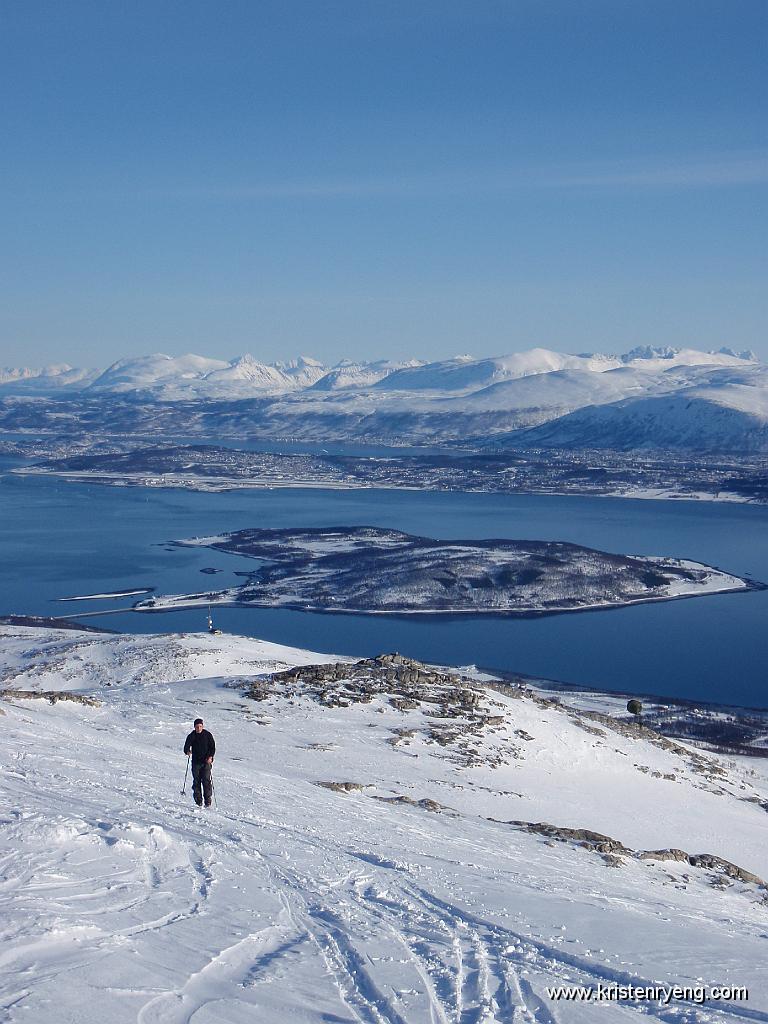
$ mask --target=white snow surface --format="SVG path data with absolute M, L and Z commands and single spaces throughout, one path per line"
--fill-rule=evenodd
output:
M 22 392 L 53 391 L 60 389 L 87 387 L 98 375 L 98 371 L 82 368 L 75 368 L 66 363 L 49 365 L 41 368 L 19 367 L 0 367 L 0 387 L 8 387 Z
M 161 353 L 147 356 L 119 360 L 102 373 L 89 387 L 95 392 L 117 393 L 147 390 L 163 400 L 193 399 L 197 398 L 216 399 L 241 398 L 259 394 L 279 393 L 309 386 L 326 373 L 327 369 L 318 361 L 305 357 L 283 363 L 264 364 L 247 353 L 229 362 L 189 354 L 175 358 Z
M 533 349 L 504 356 L 474 360 L 462 357 L 402 370 L 389 376 L 378 384 L 378 388 L 413 390 L 473 391 L 503 381 L 566 371 L 600 374 L 626 366 L 648 373 L 664 372 L 676 367 L 712 366 L 744 367 L 754 361 L 732 354 L 701 352 L 689 349 L 669 350 L 663 355 L 657 354 L 660 350 L 652 350 L 641 355 L 635 350 L 623 356 L 590 353 L 578 355 L 566 354 L 543 348 Z
M 399 711 L 380 693 L 370 702 L 329 708 L 302 694 L 251 701 L 240 686 L 258 674 L 299 664 L 341 660 L 247 638 L 193 634 L 126 636 L 1 626 L 0 687 L 65 691 L 99 697 L 100 706 L 9 697 L 0 702 L 4 797 L 0 818 L 0 1015 L 4 1021 L 163 1024 L 296 1024 L 507 1024 L 637 1020 L 639 1014 L 664 1022 L 768 1021 L 765 892 L 753 883 L 727 879 L 687 863 L 629 858 L 611 867 L 596 852 L 514 828 L 511 819 L 598 830 L 640 851 L 669 847 L 716 854 L 768 877 L 768 817 L 757 801 L 768 797 L 768 783 L 746 763 L 682 753 L 591 724 L 567 706 L 484 691 L 479 709 L 495 719 L 476 741 L 474 767 L 462 761 L 453 746 L 430 742 L 425 723 L 442 724 L 434 704 Z M 747 985 L 749 1001 L 556 1002 L 548 985 Z M 184 738 L 199 714 L 216 737 L 216 808 L 199 811 L 182 795 Z M 344 794 L 316 785 L 321 782 L 355 782 L 364 788 Z M 424 798 L 444 805 L 436 813 L 417 805 Z M 418 803 L 386 802 L 401 795 Z
M 403 369 L 386 377 L 376 386 L 382 389 L 410 390 L 474 391 L 481 387 L 486 387 L 500 381 L 565 370 L 576 370 L 602 372 L 621 366 L 621 360 L 617 357 L 591 354 L 584 356 L 564 354 L 541 348 L 535 348 L 525 352 L 514 353 L 510 355 L 476 360 L 465 357 L 456 358 Z
M 686 447 L 702 450 L 729 450 L 743 453 L 768 451 L 768 374 L 762 373 L 753 384 L 739 383 L 687 388 L 668 395 L 644 395 L 607 404 L 594 403 L 524 432 L 526 443 L 565 447 L 583 444 L 593 447 L 624 448 L 663 448 Z
M 325 373 L 313 386 L 314 390 L 323 391 L 332 391 L 355 388 L 368 388 L 390 374 L 401 369 L 423 365 L 419 360 L 396 361 L 390 360 L 382 360 L 374 362 L 355 362 L 344 360 Z
M 26 368 L 0 370 L 0 393 L 42 400 L 46 396 L 121 394 L 126 401 L 233 402 L 248 399 L 262 399 L 258 409 L 221 411 L 226 428 L 253 430 L 256 423 L 270 436 L 309 439 L 396 438 L 422 442 L 494 437 L 501 443 L 609 447 L 689 447 L 715 450 L 760 451 L 768 449 L 768 369 L 747 352 L 642 347 L 621 355 L 560 353 L 542 347 L 492 358 L 460 357 L 428 364 L 415 360 L 343 361 L 331 368 L 308 356 L 265 364 L 248 353 L 228 362 L 190 354 L 176 357 L 160 354 L 119 360 L 103 372 L 72 369 L 65 364 L 36 371 Z M 61 409 L 51 416 L 66 417 L 72 414 Z

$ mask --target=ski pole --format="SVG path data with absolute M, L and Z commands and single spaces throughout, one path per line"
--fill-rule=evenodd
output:
M 185 772 L 184 783 L 183 788 L 181 792 L 182 795 L 185 795 L 186 789 L 186 784 L 189 768 L 190 759 L 188 756 L 187 764 Z

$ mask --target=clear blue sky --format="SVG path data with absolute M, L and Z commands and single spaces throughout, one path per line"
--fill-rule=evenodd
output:
M 34 365 L 57 360 L 100 366 L 122 355 L 191 351 L 227 358 L 247 350 L 265 361 L 302 352 L 322 359 L 500 354 L 539 345 L 567 351 L 622 350 L 641 343 L 756 349 L 766 360 L 766 247 L 768 2 L 759 0 L 470 0 L 0 0 L 0 365 Z

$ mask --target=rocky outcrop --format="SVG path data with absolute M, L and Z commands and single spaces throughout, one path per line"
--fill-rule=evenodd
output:
M 62 701 L 70 701 L 84 705 L 98 707 L 103 703 L 95 698 L 80 694 L 66 691 L 37 691 L 13 689 L 1 689 L 0 694 L 0 699 L 42 699 L 47 700 L 52 704 Z
M 569 707 L 558 699 L 546 697 L 530 688 L 521 677 L 517 683 L 495 681 L 484 683 L 487 689 L 498 691 L 508 697 L 528 699 L 543 708 L 555 709 L 567 715 L 576 726 L 591 735 L 604 738 L 614 733 L 636 740 L 644 740 L 659 748 L 681 757 L 695 773 L 703 777 L 707 784 L 718 783 L 727 773 L 723 765 L 713 757 L 669 738 L 640 722 L 618 718 L 596 711 L 579 710 Z M 677 781 L 674 772 L 662 773 L 643 765 L 636 765 L 638 771 L 671 781 Z M 701 786 L 715 792 L 722 792 L 716 788 Z
M 579 711 L 563 708 L 570 717 L 584 728 L 586 721 L 597 722 L 606 729 L 633 739 L 641 739 L 649 742 L 659 748 L 673 753 L 687 761 L 693 770 L 711 782 L 719 782 L 727 773 L 725 767 L 714 758 L 676 742 L 635 721 L 627 721 L 597 712 Z M 662 776 L 674 780 L 673 775 Z M 663 777 L 658 773 L 650 772 L 658 777 Z M 638 770 L 644 770 L 640 766 Z
M 434 705 L 435 717 L 457 718 L 474 713 L 485 697 L 483 691 L 475 681 L 458 674 L 434 669 L 394 652 L 352 663 L 346 662 L 301 666 L 254 680 L 245 694 L 255 700 L 265 700 L 273 691 L 287 695 L 309 695 L 325 706 L 347 706 L 353 703 L 368 703 L 377 695 L 388 695 L 390 706 L 401 711 L 415 709 L 423 704 Z
M 765 882 L 757 875 L 716 855 L 710 854 L 690 854 L 678 849 L 672 848 L 652 851 L 640 851 L 635 854 L 640 860 L 674 860 L 687 863 L 691 866 L 705 869 L 719 873 L 729 878 L 752 884 L 762 888 L 768 888 Z
M 707 870 L 715 875 L 715 884 L 719 884 L 719 879 L 727 878 L 754 885 L 761 889 L 768 890 L 768 884 L 759 876 L 714 854 L 692 854 L 677 848 L 643 851 L 632 850 L 616 839 L 588 829 L 572 828 L 554 825 L 547 822 L 533 822 L 510 820 L 506 824 L 530 833 L 538 834 L 555 841 L 572 843 L 602 855 L 610 866 L 619 866 L 624 858 L 632 858 L 644 861 L 674 861 Z
M 345 781 L 341 782 L 333 781 L 319 781 L 314 784 L 320 787 L 328 789 L 332 791 L 346 793 L 360 791 L 366 788 L 365 784 L 354 782 Z
M 444 805 L 430 798 L 423 798 L 417 800 L 406 795 L 397 795 L 392 797 L 376 796 L 375 799 L 386 803 L 411 805 L 431 812 L 450 811 L 451 809 Z
M 423 714 L 423 728 L 396 728 L 387 742 L 396 747 L 406 744 L 419 733 L 427 741 L 450 749 L 452 755 L 461 766 L 501 763 L 501 756 L 487 753 L 482 760 L 472 743 L 478 736 L 503 727 L 507 716 L 494 712 L 488 690 L 475 680 L 456 672 L 441 670 L 395 653 L 391 653 L 357 661 L 301 666 L 255 679 L 244 693 L 253 700 L 263 701 L 274 695 L 288 698 L 309 697 L 327 708 L 341 708 L 378 699 L 402 714 L 420 710 Z M 507 760 L 518 756 L 516 749 L 510 742 L 505 755 Z

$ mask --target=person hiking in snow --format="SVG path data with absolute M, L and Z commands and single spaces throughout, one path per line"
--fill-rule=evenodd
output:
M 194 720 L 194 730 L 187 736 L 184 746 L 184 752 L 191 760 L 193 783 L 193 797 L 197 805 L 202 805 L 204 799 L 206 807 L 211 807 L 212 789 L 211 768 L 215 753 L 215 742 L 211 733 L 204 728 L 204 723 L 200 717 Z

